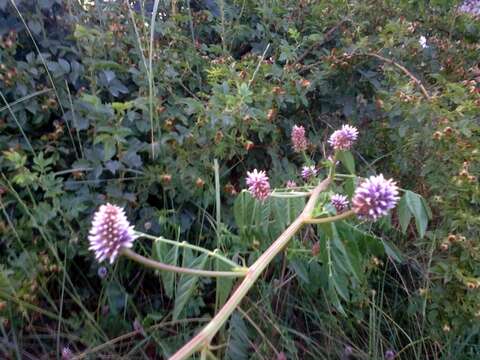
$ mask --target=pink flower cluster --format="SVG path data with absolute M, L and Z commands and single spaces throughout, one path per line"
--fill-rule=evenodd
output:
M 305 166 L 302 168 L 301 175 L 304 180 L 307 181 L 316 176 L 318 171 L 317 170 L 314 165 L 311 166 Z
M 92 223 L 92 227 L 89 234 L 90 250 L 94 251 L 96 259 L 101 262 L 108 258 L 111 264 L 114 262 L 121 248 L 131 248 L 136 237 L 133 228 L 127 220 L 124 210 L 118 206 L 107 203 L 106 205 L 102 205 L 94 215 Z
M 247 172 L 246 183 L 248 187 L 248 191 L 252 194 L 253 197 L 261 201 L 265 200 L 269 196 L 270 192 L 270 188 L 269 179 L 265 171 L 259 171 L 255 169 L 251 172 Z
M 347 197 L 347 196 L 339 194 L 333 194 L 330 199 L 331 203 L 334 207 L 336 210 L 337 214 L 339 214 L 344 212 L 348 209 L 349 205 L 349 201 Z
M 328 143 L 336 150 L 349 150 L 353 144 L 357 139 L 358 135 L 358 131 L 356 128 L 349 125 L 343 125 L 341 129 L 334 132 L 329 138 Z
M 358 217 L 368 220 L 376 220 L 381 217 L 387 215 L 389 211 L 395 207 L 399 199 L 398 192 L 398 188 L 395 182 L 391 179 L 386 180 L 382 174 L 376 176 L 372 176 L 361 183 L 357 188 L 352 199 L 352 208 Z
M 459 12 L 460 12 L 474 16 L 480 16 L 480 1 L 478 0 L 465 0 L 459 8 Z
M 291 139 L 294 151 L 297 152 L 301 152 L 306 150 L 308 146 L 308 142 L 305 135 L 305 127 L 301 126 L 294 125 L 291 132 Z

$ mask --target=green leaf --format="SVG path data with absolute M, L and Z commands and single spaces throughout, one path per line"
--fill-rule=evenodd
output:
M 343 275 L 335 273 L 330 279 L 333 283 L 335 289 L 342 299 L 346 301 L 350 301 L 350 294 L 348 288 L 348 279 Z
M 346 313 L 338 297 L 334 282 L 333 281 L 329 281 L 328 289 L 327 290 L 327 294 L 335 307 L 342 315 L 346 316 Z
M 382 239 L 382 241 L 386 254 L 393 259 L 398 262 L 402 262 L 402 258 L 401 253 L 393 244 L 389 244 L 387 241 Z
M 231 318 L 230 323 L 229 331 L 230 335 L 230 339 L 228 343 L 227 354 L 227 358 L 234 360 L 245 360 L 249 359 L 251 354 L 249 350 L 250 348 L 250 342 L 249 338 L 248 329 L 244 321 L 238 312 L 234 312 Z
M 255 201 L 247 191 L 242 191 L 235 200 L 233 209 L 235 221 L 238 227 L 241 234 L 247 232 L 252 222 L 252 217 L 255 212 Z
M 104 161 L 108 161 L 109 160 L 115 155 L 116 151 L 116 145 L 112 138 L 106 141 L 104 143 Z
M 409 209 L 407 204 L 406 195 L 404 195 L 401 199 L 400 201 L 397 209 L 399 222 L 401 227 L 402 232 L 405 234 L 412 217 L 412 214 Z
M 350 151 L 338 151 L 337 154 L 338 158 L 346 168 L 351 174 L 355 174 L 355 163 L 354 158 Z
M 305 262 L 299 259 L 295 259 L 290 261 L 289 265 L 294 271 L 302 282 L 308 285 L 310 282 L 308 272 L 308 270 Z
M 363 279 L 365 274 L 363 269 L 362 262 L 362 255 L 359 250 L 357 242 L 351 239 L 348 239 L 345 244 L 347 252 L 350 262 L 353 273 L 358 281 L 361 282 Z
M 216 295 L 215 306 L 218 310 L 226 301 L 230 293 L 234 283 L 234 279 L 226 277 L 218 277 L 216 281 Z M 215 259 L 214 264 L 215 262 L 215 271 L 230 271 L 231 269 L 225 262 Z
M 171 265 L 177 265 L 178 257 L 179 247 L 175 246 L 171 246 L 167 244 L 160 241 L 156 241 L 153 246 L 153 253 L 152 255 L 155 260 Z M 169 298 L 173 298 L 174 292 L 175 273 L 171 272 L 163 271 L 162 272 L 158 272 L 162 280 L 165 293 Z
M 270 241 L 271 236 L 277 231 L 277 223 L 270 219 L 272 211 L 271 199 L 261 202 L 253 198 L 248 191 L 242 191 L 235 200 L 234 207 L 234 217 L 239 230 L 241 240 L 246 243 L 251 241 L 256 238 L 262 241 L 264 244 Z
M 415 219 L 416 227 L 420 237 L 423 238 L 425 234 L 427 228 L 428 222 L 428 213 L 421 196 L 417 194 L 407 190 L 405 193 L 406 201 L 408 208 L 413 215 Z
M 338 261 L 342 261 L 337 264 L 346 268 L 346 271 L 352 275 L 358 281 L 360 281 L 360 274 L 361 270 L 358 263 L 359 259 L 353 259 L 355 266 L 352 262 L 352 258 L 347 251 L 343 241 L 341 240 L 337 231 L 335 223 L 331 223 L 332 235 L 333 233 L 332 239 L 332 243 L 335 249 L 339 251 L 342 256 L 342 259 L 335 259 Z
M 269 199 L 271 206 L 273 215 L 273 219 L 269 226 L 269 232 L 272 236 L 274 238 L 278 237 L 283 230 L 287 227 L 294 221 L 304 208 L 305 202 L 304 198 L 271 198 Z
M 179 279 L 178 284 L 176 290 L 174 307 L 172 315 L 173 321 L 178 320 L 185 306 L 192 295 L 197 286 L 198 280 L 198 276 L 188 275 L 181 275 Z M 207 262 L 207 255 L 203 254 L 198 257 L 193 257 L 191 250 L 186 248 L 183 252 L 183 257 L 182 266 L 194 269 L 203 269 Z

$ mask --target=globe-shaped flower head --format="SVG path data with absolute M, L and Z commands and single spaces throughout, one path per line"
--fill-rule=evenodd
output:
M 246 184 L 247 184 L 249 192 L 253 195 L 252 196 L 261 201 L 265 200 L 269 196 L 270 190 L 270 186 L 268 177 L 265 171 L 259 171 L 255 169 L 251 172 L 247 172 Z
M 358 137 L 358 131 L 356 128 L 349 125 L 343 125 L 341 129 L 334 132 L 329 138 L 328 143 L 336 150 L 349 150 Z
M 381 173 L 379 176 L 372 176 L 360 184 L 355 191 L 352 201 L 352 210 L 361 218 L 368 220 L 375 220 L 387 214 L 392 209 L 395 207 L 399 199 L 398 194 L 398 188 L 392 179 L 386 180 Z
M 305 136 L 305 127 L 301 126 L 294 125 L 291 132 L 291 139 L 293 148 L 295 152 L 301 152 L 306 150 L 308 145 L 308 142 Z
M 302 178 L 306 181 L 307 181 L 316 176 L 318 171 L 317 170 L 314 165 L 311 166 L 303 166 L 301 173 Z
M 114 262 L 121 248 L 131 248 L 136 237 L 133 228 L 127 220 L 124 210 L 118 206 L 107 203 L 106 205 L 102 205 L 94 215 L 92 223 L 92 227 L 89 234 L 90 250 L 94 251 L 96 259 L 101 262 L 108 258 L 111 264 Z
M 471 15 L 472 16 L 480 16 L 480 1 L 476 0 L 465 0 L 459 8 L 459 12 Z
M 347 196 L 339 194 L 333 194 L 330 199 L 332 204 L 336 210 L 339 215 L 341 213 L 348 209 L 349 205 L 349 201 L 347 197 Z

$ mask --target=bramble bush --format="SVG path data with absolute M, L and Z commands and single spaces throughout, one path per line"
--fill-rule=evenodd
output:
M 318 200 L 316 218 L 335 213 L 328 202 L 333 192 L 352 196 L 360 180 L 382 172 L 405 189 L 394 213 L 375 222 L 337 222 L 333 232 L 320 225 L 304 227 L 267 268 L 215 339 L 220 358 L 323 358 L 327 357 L 476 359 L 478 352 L 480 304 L 478 262 L 479 216 L 480 21 L 468 1 L 342 1 L 130 1 L 0 0 L 0 319 L 0 353 L 7 358 L 96 357 L 109 354 L 115 356 L 159 358 L 171 356 L 212 318 L 238 284 L 231 278 L 210 279 L 146 270 L 122 257 L 112 265 L 97 264 L 87 246 L 92 213 L 107 202 L 123 207 L 136 230 L 152 238 L 135 241 L 135 250 L 167 265 L 226 272 L 225 263 L 195 247 L 218 249 L 215 254 L 242 266 L 251 266 L 305 207 L 305 196 L 331 169 L 333 151 L 327 139 L 345 123 L 359 129 L 358 141 L 350 152 L 338 153 L 337 180 Z M 259 203 L 244 190 L 246 173 L 255 169 L 266 169 L 274 195 Z M 297 153 L 291 140 L 293 126 L 303 127 L 308 143 Z M 302 177 L 302 166 L 314 166 L 320 173 L 308 183 Z

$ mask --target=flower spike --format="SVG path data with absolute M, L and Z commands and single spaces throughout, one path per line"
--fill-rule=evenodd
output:
M 118 255 L 121 248 L 131 248 L 136 237 L 133 228 L 127 220 L 124 210 L 118 206 L 107 203 L 100 206 L 99 210 L 95 213 L 92 223 L 92 227 L 89 234 L 90 250 L 94 251 L 96 259 L 101 262 L 108 258 L 112 265 Z

